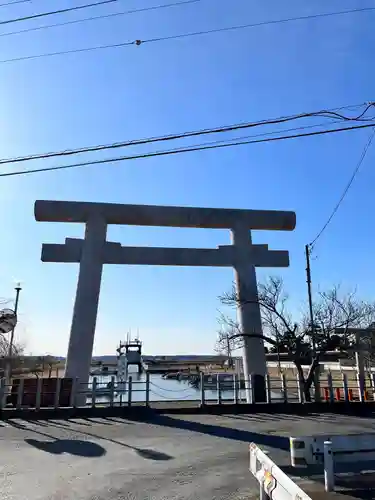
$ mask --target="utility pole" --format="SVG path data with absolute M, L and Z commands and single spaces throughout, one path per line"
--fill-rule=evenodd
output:
M 312 298 L 311 283 L 311 279 L 310 256 L 310 246 L 305 244 L 306 267 L 306 279 L 308 292 L 309 310 L 310 317 L 310 321 L 312 336 L 312 345 L 313 357 L 316 353 L 316 349 L 315 332 L 313 312 Z
M 316 353 L 316 348 L 315 325 L 314 320 L 312 298 L 311 279 L 310 256 L 310 245 L 305 245 L 306 267 L 306 278 L 308 293 L 309 311 L 311 328 L 312 340 L 312 356 L 314 360 Z M 317 370 L 314 374 L 315 400 L 319 402 L 321 398 L 320 393 L 320 365 L 318 365 Z

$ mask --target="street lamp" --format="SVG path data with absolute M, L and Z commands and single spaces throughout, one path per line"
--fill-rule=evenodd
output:
M 9 385 L 11 380 L 12 374 L 12 357 L 13 351 L 14 337 L 15 327 L 13 327 L 11 331 L 9 346 L 8 353 L 8 360 L 7 365 L 6 376 L 7 384 Z M 15 299 L 14 311 L 16 316 L 17 316 L 18 307 L 19 303 L 19 299 L 20 291 L 22 290 L 21 285 L 18 281 L 15 287 L 16 294 Z
M 21 291 L 22 290 L 21 286 L 22 285 L 18 282 L 15 287 L 16 294 L 15 301 L 14 311 L 17 316 L 19 301 L 20 290 Z M 15 327 L 14 327 L 11 332 L 10 341 L 9 346 L 8 357 L 11 358 L 13 349 L 14 337 Z

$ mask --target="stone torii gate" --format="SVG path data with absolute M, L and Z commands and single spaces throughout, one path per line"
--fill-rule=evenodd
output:
M 289 256 L 287 251 L 270 251 L 267 245 L 252 245 L 251 230 L 294 230 L 296 221 L 295 213 L 279 211 L 199 208 L 59 201 L 35 201 L 35 217 L 37 221 L 80 223 L 85 223 L 85 239 L 66 238 L 64 244 L 42 244 L 42 262 L 80 263 L 80 267 L 66 365 L 66 377 L 77 377 L 81 383 L 87 383 L 91 364 L 103 264 L 233 267 L 238 295 L 241 305 L 237 308 L 242 331 L 249 336 L 244 337 L 243 362 L 245 377 L 255 374 L 255 400 L 264 400 L 264 377 L 266 373 L 266 361 L 263 339 L 250 337 L 252 333 L 262 333 L 255 267 L 289 267 Z M 185 248 L 132 247 L 106 241 L 107 224 L 199 228 L 227 229 L 231 231 L 232 245 L 203 249 Z

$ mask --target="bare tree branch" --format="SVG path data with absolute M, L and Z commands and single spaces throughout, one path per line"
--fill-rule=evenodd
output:
M 348 333 L 349 328 L 367 328 L 375 319 L 375 304 L 357 299 L 355 291 L 344 295 L 338 286 L 317 294 L 313 305 L 314 325 L 311 325 L 308 309 L 295 319 L 287 308 L 289 296 L 285 293 L 282 279 L 278 277 L 271 277 L 258 285 L 258 301 L 240 301 L 234 286 L 231 292 L 220 297 L 222 304 L 239 307 L 252 303 L 259 304 L 261 315 L 263 332 L 251 333 L 243 332 L 237 322 L 223 315 L 221 316 L 222 334 L 218 341 L 229 341 L 238 346 L 246 335 L 262 339 L 271 346 L 271 352 L 287 352 L 294 363 L 304 387 L 306 400 L 310 400 L 310 389 L 322 355 L 327 351 L 336 350 L 346 350 L 352 345 L 354 340 Z M 310 364 L 307 375 L 305 377 L 302 365 Z M 313 335 L 317 348 L 313 354 L 311 347 Z M 344 334 L 337 334 L 337 328 L 344 329 Z

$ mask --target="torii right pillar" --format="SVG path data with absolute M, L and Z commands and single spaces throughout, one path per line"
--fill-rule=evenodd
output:
M 253 245 L 249 228 L 239 223 L 235 228 L 231 228 L 232 243 L 236 249 L 234 263 L 234 270 L 235 276 L 238 320 L 243 335 L 243 368 L 244 372 L 247 402 L 266 402 L 266 390 L 265 379 L 267 372 L 266 354 L 262 333 L 262 327 L 261 312 L 258 297 L 258 291 L 255 264 L 252 255 Z M 279 267 L 284 264 L 280 261 L 280 254 L 276 251 L 274 255 L 275 262 L 269 265 Z M 253 386 L 250 390 L 250 376 L 252 376 Z M 289 263 L 281 259 L 286 267 Z M 269 258 L 272 253 L 267 253 Z

